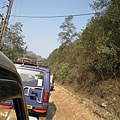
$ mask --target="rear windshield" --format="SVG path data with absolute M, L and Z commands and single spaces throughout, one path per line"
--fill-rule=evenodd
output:
M 17 68 L 17 70 L 20 75 L 24 86 L 43 86 L 43 79 L 44 81 L 43 77 L 44 79 L 43 75 L 44 76 L 43 72 L 37 71 L 31 69 L 27 69 Z

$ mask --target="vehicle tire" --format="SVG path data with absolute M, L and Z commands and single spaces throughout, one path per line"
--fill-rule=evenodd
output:
M 53 91 L 53 87 L 50 87 L 50 91 Z
M 50 91 L 53 91 L 53 88 L 51 86 Z
M 44 114 L 39 115 L 38 120 L 47 120 L 47 113 L 42 113 Z
M 39 117 L 39 119 L 37 120 L 46 120 L 46 117 Z

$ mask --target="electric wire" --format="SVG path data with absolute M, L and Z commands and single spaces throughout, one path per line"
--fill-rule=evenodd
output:
M 6 3 L 6 1 L 4 2 L 1 0 L 0 1 L 0 2 L 4 4 L 2 5 L 4 6 L 0 7 L 0 9 L 6 8 L 4 7 L 8 7 L 8 5 Z
M 1 0 L 0 0 L 1 4 L 2 2 L 4 6 L 7 6 L 6 1 L 4 2 Z
M 11 17 L 18 17 L 31 18 L 60 18 L 70 16 L 78 16 L 89 15 L 96 14 L 94 13 L 85 13 L 87 14 L 82 14 L 70 15 L 57 16 L 21 16 L 15 15 L 11 15 Z
M 15 8 L 14 6 L 15 9 L 14 14 L 16 14 L 17 5 L 17 1 L 15 1 L 14 4 Z M 14 24 L 16 20 L 16 17 L 14 17 Z
M 4 3 L 6 3 L 1 0 L 0 1 L 4 4 Z
M 8 5 L 5 6 L 1 7 L 0 8 L 1 9 L 2 9 L 6 7 L 8 7 Z
M 19 15 L 20 16 L 21 12 L 23 0 L 21 0 L 20 7 Z M 20 17 L 19 16 L 19 19 L 20 19 Z
M 12 17 L 16 17 L 29 18 L 40 18 L 38 19 L 43 18 L 61 18 L 69 16 L 77 17 L 82 16 L 93 15 L 95 15 L 102 12 L 94 12 L 92 13 L 88 13 L 80 14 L 68 15 L 54 16 L 24 16 L 20 15 L 22 16 L 18 15 L 9 15 Z M 120 12 L 120 10 L 116 11 L 110 11 L 107 13 L 116 13 Z

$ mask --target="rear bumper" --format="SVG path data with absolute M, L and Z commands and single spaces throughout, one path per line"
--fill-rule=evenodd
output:
M 34 113 L 46 113 L 47 111 L 47 105 L 43 105 L 45 106 L 40 106 L 32 107 L 30 110 L 28 107 L 28 111 Z M 11 105 L 8 105 L 0 104 L 0 108 L 10 109 L 15 108 Z
M 0 104 L 0 108 L 11 109 L 14 107 L 12 106 L 4 105 Z
M 47 111 L 47 105 L 43 105 L 45 106 L 39 106 L 33 107 L 30 109 L 28 108 L 29 113 L 46 113 Z
M 34 107 L 33 111 L 36 113 L 46 113 L 48 111 L 46 110 L 35 109 Z

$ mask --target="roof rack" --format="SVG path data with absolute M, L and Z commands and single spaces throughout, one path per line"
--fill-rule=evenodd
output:
M 25 64 L 38 66 L 39 64 L 40 63 L 36 60 L 35 60 L 28 58 L 15 58 L 13 62 L 16 63 L 22 63 L 24 65 Z
M 39 61 L 28 58 L 15 58 L 13 62 L 16 63 L 24 65 L 22 66 L 26 65 L 30 65 L 40 67 L 46 67 L 47 68 L 49 66 L 44 66 L 39 64 Z

